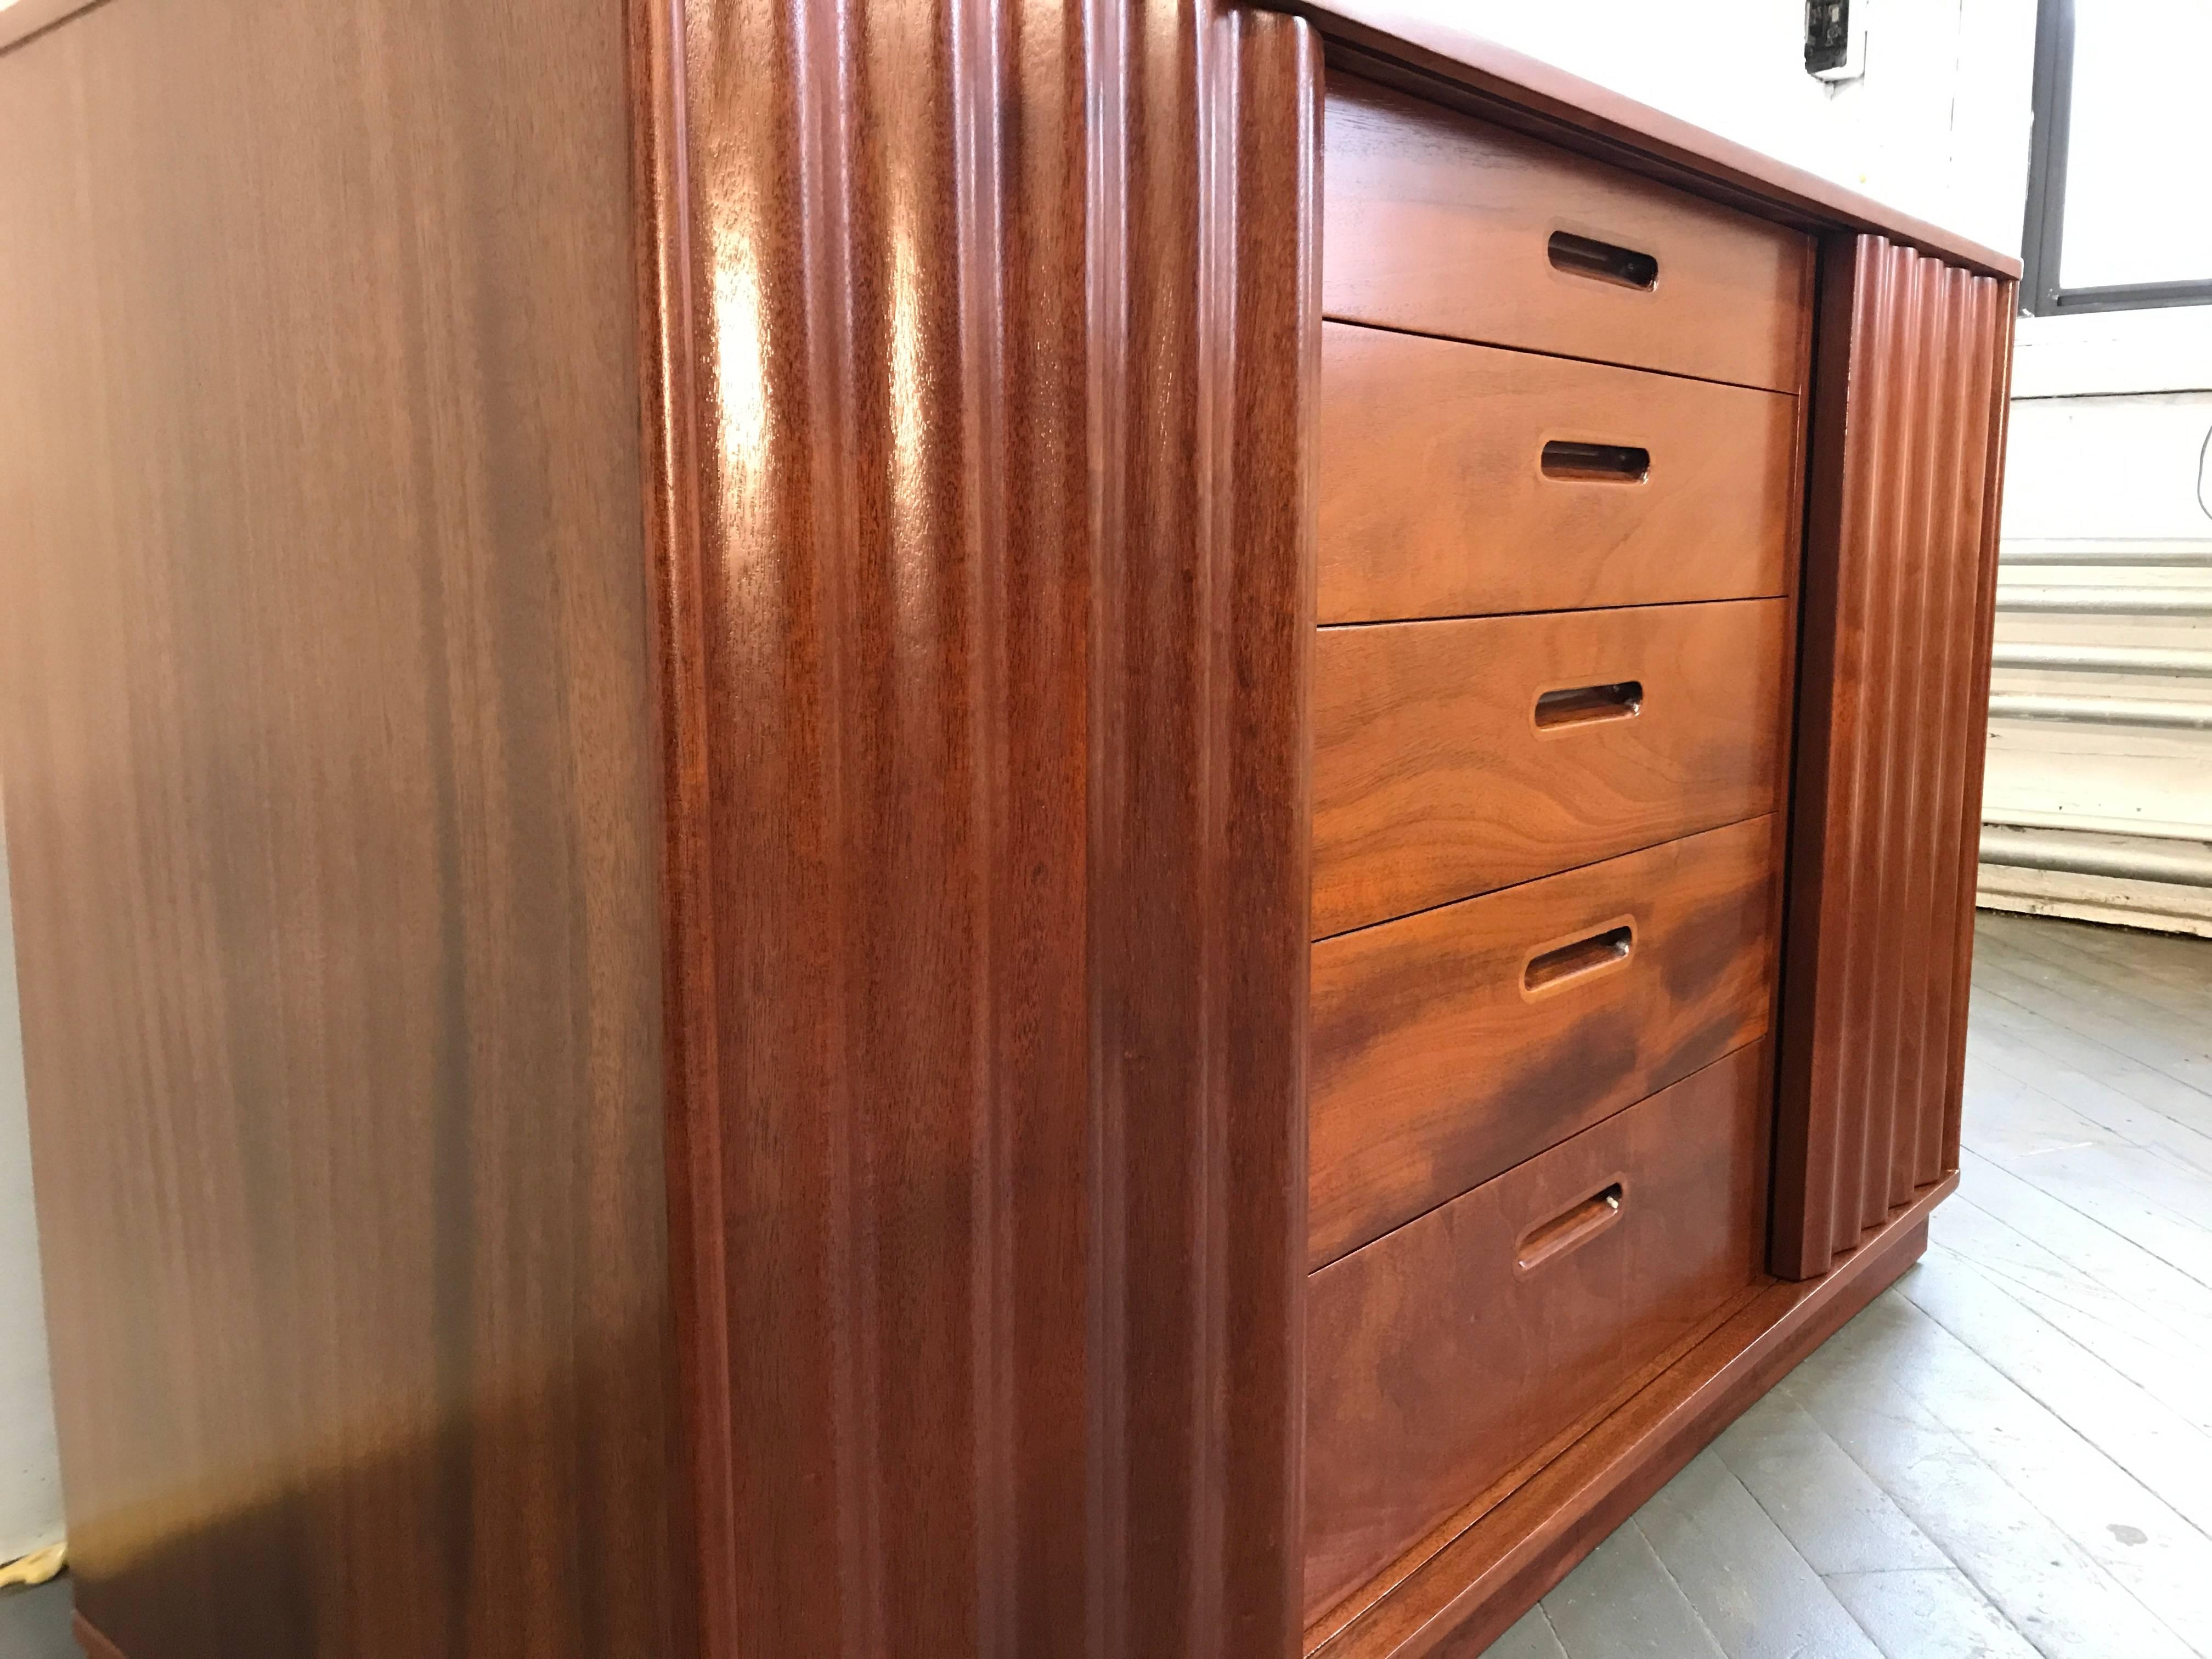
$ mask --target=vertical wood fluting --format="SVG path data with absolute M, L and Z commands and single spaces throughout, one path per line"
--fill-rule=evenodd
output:
M 1308 880 L 1306 691 L 1312 605 L 1308 452 L 1317 355 L 1318 50 L 1305 23 L 1200 0 L 922 0 L 899 5 L 641 0 L 641 171 L 659 206 L 641 262 L 661 382 L 649 414 L 669 803 L 672 1160 L 685 1421 L 700 1460 L 690 1504 L 706 1655 L 1283 1656 L 1297 1644 Z
M 1958 1163 L 1957 1113 L 1974 864 L 1965 837 L 1978 814 L 1994 575 L 1992 556 L 2010 283 L 1972 274 L 1877 236 L 1832 238 L 1822 252 L 1802 653 L 1802 673 L 1784 1023 L 1772 1267 L 1785 1278 L 1813 1277 Z

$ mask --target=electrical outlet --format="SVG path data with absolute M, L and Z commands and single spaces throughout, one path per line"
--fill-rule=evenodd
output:
M 1865 73 L 1866 22 L 1864 14 L 1869 0 L 1808 0 L 1806 13 L 1805 64 L 1808 74 L 1833 82 L 1857 78 Z

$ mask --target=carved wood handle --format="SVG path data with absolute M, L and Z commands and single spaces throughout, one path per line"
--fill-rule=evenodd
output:
M 1534 721 L 1540 731 L 1608 720 L 1633 718 L 1641 714 L 1644 690 L 1641 681 L 1626 681 L 1558 689 L 1540 694 L 1534 708 Z
M 1660 269 L 1656 257 L 1623 246 L 1561 231 L 1552 234 L 1547 247 L 1550 264 L 1565 273 L 1647 292 L 1656 288 Z
M 1652 464 L 1649 449 L 1640 447 L 1555 440 L 1544 443 L 1540 456 L 1540 468 L 1545 477 L 1559 482 L 1634 484 L 1647 482 Z
M 1516 1245 L 1516 1268 L 1525 1273 L 1583 1243 L 1609 1225 L 1620 1213 L 1626 1198 L 1625 1182 L 1616 1179 L 1603 1188 L 1525 1234 Z
M 1615 926 L 1532 957 L 1524 971 L 1524 989 L 1533 992 L 1565 982 L 1627 959 L 1633 951 L 1633 927 L 1626 924 Z

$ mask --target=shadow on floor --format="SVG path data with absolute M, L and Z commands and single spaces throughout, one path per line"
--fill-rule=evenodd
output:
M 0 1591 L 0 1659 L 83 1659 L 70 1631 L 72 1605 L 70 1579 L 66 1575 L 33 1589 Z

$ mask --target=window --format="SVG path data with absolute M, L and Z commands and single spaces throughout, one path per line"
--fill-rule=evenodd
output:
M 2212 168 L 2202 108 L 2207 64 L 2212 63 L 2212 4 L 2197 0 L 2040 0 L 2033 95 L 2035 124 L 2023 250 L 2025 304 L 2039 315 L 2212 302 Z

